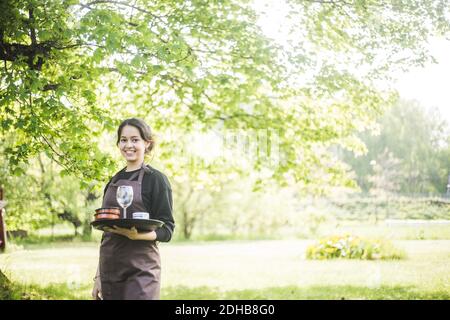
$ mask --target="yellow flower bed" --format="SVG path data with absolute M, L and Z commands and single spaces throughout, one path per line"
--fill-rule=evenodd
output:
M 306 253 L 307 259 L 331 259 L 336 258 L 359 259 L 367 260 L 404 259 L 406 255 L 403 250 L 394 247 L 390 241 L 379 239 L 366 239 L 347 234 L 343 235 L 332 236 L 321 239 L 315 244 L 308 247 Z

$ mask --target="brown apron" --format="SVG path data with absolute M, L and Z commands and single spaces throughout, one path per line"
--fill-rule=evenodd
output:
M 160 279 L 161 275 L 160 256 L 156 241 L 140 240 L 131 240 L 124 236 L 108 232 L 104 232 L 100 248 L 100 258 L 99 267 L 101 283 L 101 291 L 104 300 L 140 300 L 159 299 L 160 295 Z M 131 176 L 129 180 L 121 179 L 117 181 L 119 172 L 112 179 L 104 195 L 102 207 L 120 207 L 116 199 L 116 193 L 118 186 L 125 185 L 133 186 L 133 202 L 127 209 L 127 218 L 131 218 L 133 212 L 137 212 L 141 211 L 148 212 L 143 203 L 141 192 L 144 173 L 144 163 L 140 170 Z M 138 174 L 139 176 L 137 181 L 132 181 Z M 121 208 L 121 217 L 123 217 L 123 209 Z

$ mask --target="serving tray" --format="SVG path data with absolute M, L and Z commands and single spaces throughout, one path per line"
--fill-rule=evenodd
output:
M 100 219 L 92 222 L 91 221 L 91 225 L 96 229 L 103 231 L 105 227 L 113 228 L 114 225 L 118 227 L 131 229 L 129 228 L 135 227 L 139 231 L 153 231 L 163 226 L 164 222 L 154 219 Z

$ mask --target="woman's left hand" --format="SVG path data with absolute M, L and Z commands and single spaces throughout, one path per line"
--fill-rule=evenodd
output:
M 105 232 L 106 231 L 122 235 L 123 236 L 127 237 L 132 240 L 136 240 L 138 236 L 137 228 L 133 227 L 131 229 L 116 227 L 118 226 L 113 226 L 113 228 L 105 228 Z
M 113 228 L 108 228 L 108 227 L 104 229 L 105 231 L 114 233 L 127 237 L 132 240 L 144 240 L 155 241 L 157 237 L 155 231 L 146 232 L 142 233 L 138 233 L 137 229 L 133 226 L 131 229 L 116 227 L 118 226 L 113 226 Z

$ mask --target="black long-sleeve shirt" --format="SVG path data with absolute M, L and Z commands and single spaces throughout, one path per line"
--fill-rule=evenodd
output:
M 147 165 L 143 178 L 142 185 L 142 197 L 144 204 L 152 219 L 157 219 L 164 222 L 164 226 L 156 230 L 156 240 L 162 242 L 169 242 L 172 237 L 175 225 L 173 214 L 173 206 L 172 191 L 170 183 L 166 175 L 151 166 Z M 124 179 L 128 180 L 137 170 L 127 172 L 123 168 L 119 173 L 118 179 Z M 110 179 L 104 190 L 105 192 L 111 181 Z M 138 180 L 137 176 L 134 180 Z

